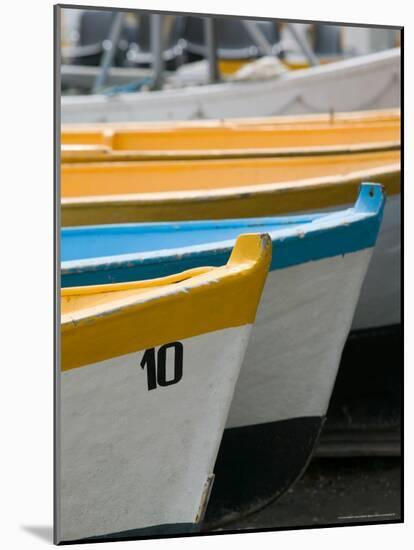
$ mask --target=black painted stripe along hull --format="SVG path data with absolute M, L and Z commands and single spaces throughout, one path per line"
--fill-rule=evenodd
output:
M 200 529 L 199 524 L 191 523 L 175 523 L 171 524 L 164 524 L 138 529 L 134 529 L 98 536 L 81 539 L 66 541 L 60 541 L 58 545 L 80 544 L 84 544 L 121 541 L 147 539 L 161 537 L 187 535 L 185 534 L 197 533 Z
M 215 479 L 202 528 L 203 532 L 219 527 L 262 508 L 283 494 L 304 472 L 314 452 L 325 418 L 321 417 L 305 417 L 225 430 L 214 469 Z

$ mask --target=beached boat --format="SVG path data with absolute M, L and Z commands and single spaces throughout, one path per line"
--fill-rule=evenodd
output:
M 345 111 L 398 107 L 400 103 L 400 48 L 393 49 L 315 67 L 294 71 L 287 71 L 276 77 L 255 81 L 239 81 L 167 90 L 121 94 L 115 96 L 91 95 L 61 97 L 61 119 L 62 123 L 77 122 L 96 122 L 158 120 L 180 120 L 206 118 L 223 118 Z
M 378 233 L 383 209 L 383 193 L 380 185 L 363 184 L 355 207 L 341 212 L 284 218 L 149 224 L 140 224 L 62 229 L 61 241 L 62 263 L 62 285 L 80 285 L 149 278 L 203 265 L 223 266 L 229 256 L 235 239 L 243 232 L 264 231 L 270 234 L 273 246 L 272 263 L 243 366 L 237 384 L 215 470 L 216 480 L 212 495 L 213 502 L 209 519 L 212 524 L 230 510 L 234 511 L 262 504 L 284 491 L 300 474 L 307 464 L 322 426 L 335 379 L 343 345 L 348 334 L 361 287 Z
M 233 123 L 217 121 L 207 124 L 202 122 L 198 125 L 181 123 L 159 124 L 92 125 L 66 126 L 61 131 L 61 162 L 83 162 L 148 160 L 233 158 L 273 156 L 297 156 L 302 155 L 373 151 L 389 147 L 398 147 L 400 139 L 400 113 L 397 109 L 361 113 L 357 117 L 350 112 L 349 116 L 319 117 L 274 117 L 271 124 L 267 118 L 253 119 L 255 123 L 248 123 L 248 119 L 238 121 Z
M 400 139 L 400 109 L 383 109 L 382 110 L 318 115 L 308 115 L 284 117 L 270 117 L 204 121 L 195 121 L 140 123 L 72 124 L 63 125 L 61 132 L 61 146 L 77 146 L 81 145 L 106 147 L 115 153 L 154 151 L 232 149 L 255 149 L 267 147 L 290 147 L 321 146 L 394 141 Z
M 243 235 L 237 239 L 228 261 L 220 267 L 200 267 L 163 278 L 110 285 L 63 289 L 61 299 L 61 355 L 59 427 L 58 513 L 58 541 L 67 541 L 104 536 L 123 537 L 187 532 L 198 528 L 206 506 L 214 477 L 213 468 L 232 397 L 271 259 L 271 241 L 267 235 Z
M 66 226 L 153 221 L 166 221 L 268 216 L 334 207 L 352 202 L 361 181 L 379 182 L 386 186 L 388 194 L 400 193 L 400 152 L 391 150 L 377 153 L 334 155 L 318 155 L 283 158 L 250 158 L 216 160 L 166 161 L 62 164 L 61 169 L 61 224 Z
M 115 152 L 157 150 L 231 149 L 238 148 L 284 147 L 321 145 L 332 145 L 397 140 L 400 136 L 400 109 L 384 109 L 383 110 L 317 115 L 308 115 L 284 117 L 270 117 L 206 121 L 190 121 L 155 123 L 128 123 L 63 125 L 61 132 L 61 145 L 95 145 L 106 146 Z

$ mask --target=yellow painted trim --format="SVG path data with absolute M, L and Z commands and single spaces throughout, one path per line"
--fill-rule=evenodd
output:
M 290 147 L 239 149 L 182 150 L 138 151 L 127 151 L 113 150 L 109 147 L 104 145 L 62 145 L 61 150 L 61 163 L 67 163 L 122 162 L 141 161 L 197 160 L 209 160 L 255 158 L 266 158 L 289 157 L 311 156 L 384 152 L 391 151 L 398 151 L 400 147 L 400 141 L 387 141 L 357 144 L 322 146 L 295 148 Z
M 62 199 L 61 222 L 63 226 L 69 226 L 111 223 L 126 223 L 150 221 L 200 220 L 281 215 L 319 210 L 328 207 L 337 207 L 353 203 L 361 182 L 381 183 L 385 188 L 386 195 L 395 195 L 400 193 L 400 163 L 395 163 L 368 170 L 358 171 L 332 177 L 321 177 L 287 182 L 212 190 L 126 195 L 95 197 L 83 197 Z
M 65 371 L 148 348 L 214 331 L 253 323 L 271 260 L 272 247 L 269 235 L 248 234 L 239 237 L 228 262 L 225 266 L 192 270 L 180 275 L 161 279 L 150 281 L 104 285 L 100 287 L 85 287 L 63 290 L 61 301 L 61 370 Z
M 252 158 L 184 161 L 178 160 L 165 161 L 129 162 L 62 164 L 61 169 L 61 194 L 62 198 L 157 193 L 175 193 L 183 191 L 202 191 L 207 192 L 230 188 L 240 188 L 263 184 L 273 184 L 319 177 L 334 177 L 356 171 L 368 170 L 399 162 L 400 158 L 400 150 L 371 153 L 360 153 L 337 155 L 315 155 L 300 157 L 272 158 Z
M 66 287 L 61 290 L 61 298 L 70 298 L 74 296 L 79 297 L 90 297 L 114 292 L 134 290 L 144 290 L 174 284 L 208 272 L 215 268 L 209 267 L 197 267 L 183 272 L 158 278 L 139 281 L 94 285 L 78 287 Z M 69 300 L 65 303 L 65 307 L 69 305 Z M 68 313 L 66 308 L 65 313 Z
M 126 126 L 114 129 L 109 125 L 99 129 L 93 126 L 88 129 L 63 130 L 61 136 L 62 145 L 93 145 L 103 147 L 115 152 L 132 152 L 136 154 L 147 151 L 196 150 L 212 150 L 276 148 L 291 148 L 300 149 L 305 147 L 326 146 L 346 146 L 367 143 L 400 141 L 400 116 L 395 116 L 388 119 L 366 121 L 357 119 L 353 121 L 331 120 L 284 124 L 264 122 L 260 124 L 244 123 L 240 124 L 228 122 L 214 125 L 184 126 L 149 127 L 144 125 Z

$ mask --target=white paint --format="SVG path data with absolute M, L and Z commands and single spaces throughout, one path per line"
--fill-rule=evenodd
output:
M 250 333 L 251 325 L 222 330 L 183 340 L 184 349 L 183 378 L 176 384 L 147 391 L 147 373 L 140 367 L 143 351 L 64 372 L 61 376 L 60 469 L 60 515 L 59 540 L 68 540 L 169 523 L 195 522 L 205 482 L 212 472 L 238 374 Z
M 323 416 L 326 412 L 338 369 L 342 349 L 349 331 L 353 315 L 372 250 L 368 249 L 354 253 L 303 264 L 269 273 L 241 372 L 237 384 L 226 427 L 235 427 L 275 421 L 298 417 Z
M 400 105 L 400 49 L 394 49 L 299 71 L 291 71 L 271 79 L 254 82 L 234 82 L 171 90 L 122 94 L 110 97 L 99 95 L 61 97 L 61 119 L 63 123 L 76 122 L 101 122 L 192 119 L 197 118 L 222 118 L 295 114 L 318 112 L 361 110 L 394 107 Z
M 401 204 L 400 195 L 387 197 L 381 229 L 379 235 L 368 271 L 362 287 L 360 299 L 357 306 L 352 326 L 353 330 L 387 326 L 401 323 Z
M 380 231 L 363 285 L 352 323 L 351 330 L 357 330 L 383 327 L 401 323 L 401 195 L 387 196 Z M 318 210 L 319 213 L 333 212 L 353 207 L 353 204 L 344 204 L 330 208 Z M 316 211 L 297 211 L 290 215 L 302 215 Z

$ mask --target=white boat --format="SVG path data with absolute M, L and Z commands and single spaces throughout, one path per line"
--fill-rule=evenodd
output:
M 62 123 L 170 120 L 212 118 L 253 117 L 324 112 L 350 111 L 396 107 L 400 106 L 400 48 L 380 52 L 315 67 L 286 72 L 272 78 L 256 81 L 230 82 L 176 89 L 105 96 L 101 95 L 69 96 L 61 98 L 61 119 Z
M 202 267 L 151 280 L 62 289 L 61 302 L 61 357 L 58 381 L 57 437 L 57 542 L 71 542 L 102 537 L 114 538 L 190 532 L 200 527 L 214 478 L 213 468 L 235 387 L 271 259 L 271 242 L 268 234 L 239 236 L 227 264 L 220 267 Z

